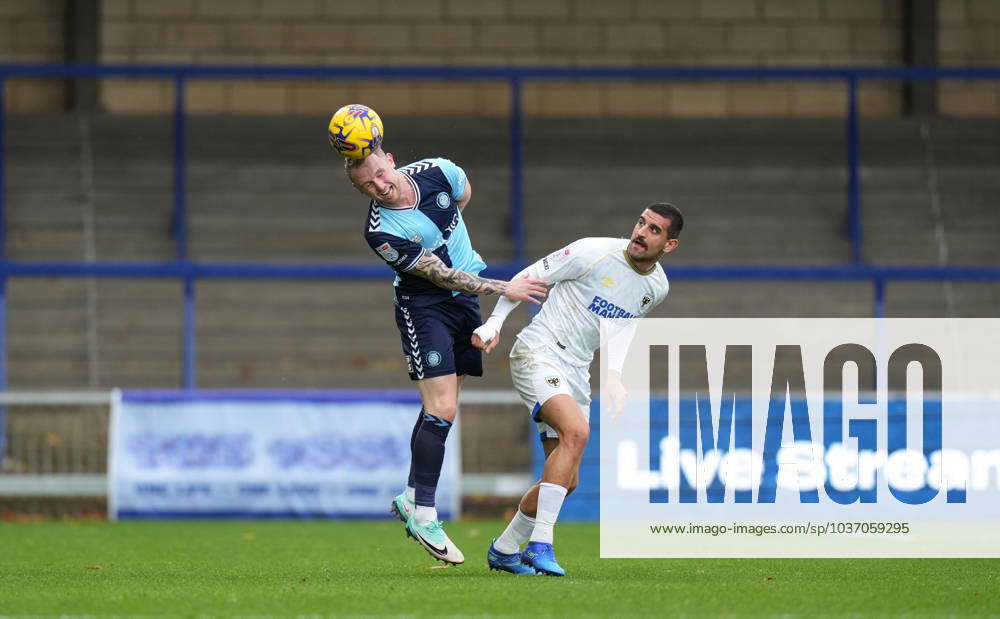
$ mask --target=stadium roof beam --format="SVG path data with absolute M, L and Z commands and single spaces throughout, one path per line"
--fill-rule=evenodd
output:
M 938 66 L 938 15 L 937 0 L 904 0 L 903 41 L 904 62 L 907 66 L 934 67 Z M 930 80 L 905 82 L 903 91 L 904 103 L 904 111 L 907 115 L 932 116 L 936 114 L 936 100 L 937 82 Z
M 65 51 L 67 63 L 93 65 L 99 63 L 100 20 L 99 16 L 100 0 L 66 0 L 66 42 Z M 96 110 L 98 103 L 98 79 L 78 76 L 71 80 L 69 86 L 69 108 L 77 112 L 87 112 Z

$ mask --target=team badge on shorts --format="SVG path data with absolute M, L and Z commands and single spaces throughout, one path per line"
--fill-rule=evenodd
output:
M 429 367 L 436 367 L 441 363 L 442 359 L 441 354 L 437 351 L 431 350 L 426 356 L 426 360 Z
M 440 208 L 445 209 L 449 207 L 451 203 L 451 199 L 447 192 L 439 192 L 436 197 L 436 203 Z
M 641 307 L 644 308 L 652 301 L 651 297 L 645 294 L 642 298 L 641 303 Z
M 545 379 L 548 384 L 555 388 L 558 388 L 560 384 L 560 378 L 557 376 L 550 376 Z

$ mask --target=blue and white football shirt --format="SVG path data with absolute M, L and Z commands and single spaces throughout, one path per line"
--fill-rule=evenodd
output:
M 442 158 L 428 158 L 398 169 L 413 185 L 417 198 L 413 207 L 391 208 L 372 200 L 366 224 L 365 238 L 373 250 L 398 273 L 394 282 L 398 301 L 413 306 L 431 305 L 459 293 L 439 288 L 424 278 L 407 273 L 418 261 L 424 250 L 430 251 L 450 267 L 474 274 L 481 272 L 487 265 L 473 248 L 457 202 L 465 191 L 467 181 L 464 171 L 452 162 Z

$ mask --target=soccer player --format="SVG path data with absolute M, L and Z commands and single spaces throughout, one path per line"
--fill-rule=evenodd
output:
M 649 206 L 640 214 L 629 239 L 583 238 L 529 266 L 514 278 L 546 279 L 551 292 L 541 310 L 519 334 L 510 354 L 511 374 L 515 388 L 537 425 L 546 456 L 542 479 L 523 495 L 516 514 L 502 535 L 491 544 L 487 557 L 489 568 L 519 574 L 565 575 L 553 552 L 553 529 L 565 496 L 577 486 L 580 460 L 589 437 L 589 367 L 600 342 L 600 319 L 612 319 L 614 331 L 609 347 L 607 388 L 617 414 L 624 405 L 625 393 L 620 374 L 627 348 L 636 327 L 635 318 L 642 317 L 666 298 L 669 283 L 658 261 L 665 253 L 675 251 L 683 224 L 682 214 L 675 206 L 660 203 Z M 500 298 L 490 318 L 472 336 L 473 345 L 489 353 L 496 347 L 503 321 L 517 304 Z
M 482 353 L 471 345 L 471 333 L 481 322 L 477 295 L 496 294 L 514 302 L 528 301 L 537 303 L 548 294 L 541 281 L 529 277 L 510 282 L 483 278 L 477 274 L 487 265 L 473 248 L 461 213 L 471 200 L 471 187 L 463 170 L 447 159 L 424 159 L 397 169 L 392 154 L 378 149 L 364 159 L 345 159 L 346 172 L 355 189 L 371 199 L 364 235 L 371 248 L 395 270 L 395 315 L 410 378 L 416 381 L 423 405 L 411 434 L 411 465 L 406 490 L 392 501 L 391 509 L 405 524 L 407 534 L 417 540 L 434 558 L 456 565 L 465 561 L 463 553 L 445 534 L 435 508 L 435 493 L 443 461 L 446 439 L 456 416 L 459 389 L 465 376 L 482 376 Z

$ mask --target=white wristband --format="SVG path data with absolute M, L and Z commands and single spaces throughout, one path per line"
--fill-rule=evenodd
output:
M 499 328 L 503 323 L 499 321 L 495 321 L 492 317 L 482 325 L 474 330 L 474 334 L 480 337 L 484 344 L 488 343 L 494 339 L 499 333 Z

